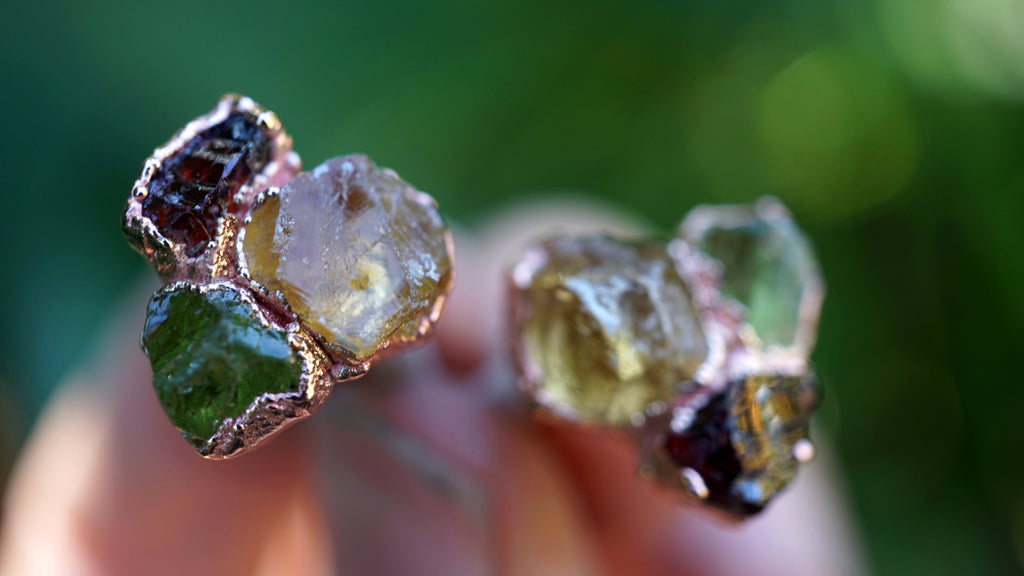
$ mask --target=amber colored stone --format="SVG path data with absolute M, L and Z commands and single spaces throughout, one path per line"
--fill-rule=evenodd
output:
M 794 478 L 799 462 L 795 452 L 798 442 L 807 441 L 809 420 L 818 400 L 816 379 L 812 373 L 802 377 L 786 376 L 753 376 L 731 383 L 727 389 L 714 396 L 703 406 L 685 429 L 679 431 L 669 430 L 664 437 L 663 448 L 673 464 L 680 470 L 689 469 L 699 475 L 708 502 L 738 517 L 743 517 L 760 512 L 771 499 Z
M 195 256 L 201 253 L 215 234 L 219 217 L 226 213 L 234 213 L 238 216 L 239 208 L 232 203 L 238 189 L 262 171 L 271 158 L 271 142 L 269 136 L 258 126 L 255 114 L 236 112 L 196 136 L 174 155 L 163 161 L 148 186 L 148 193 L 142 201 L 142 214 L 152 221 L 163 236 L 184 246 L 186 256 Z
M 280 291 L 300 319 L 358 360 L 365 360 L 381 348 L 416 338 L 437 318 L 441 302 L 453 279 L 449 234 L 431 198 L 400 179 L 392 170 L 377 168 L 367 156 L 351 155 L 326 161 L 312 171 L 299 175 L 255 207 L 245 230 L 242 251 L 251 276 L 271 290 Z
M 681 391 L 707 356 L 708 349 L 687 290 L 661 244 L 626 244 L 598 234 L 579 238 L 557 238 L 531 248 L 512 271 L 517 358 L 526 384 L 540 403 L 556 411 L 583 420 L 619 425 L 627 423 L 653 402 L 666 401 Z

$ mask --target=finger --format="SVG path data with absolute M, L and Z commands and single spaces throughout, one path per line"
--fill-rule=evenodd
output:
M 316 532 L 314 524 L 320 522 L 308 500 L 309 465 L 301 433 L 291 434 L 246 458 L 225 462 L 208 462 L 198 457 L 169 424 L 152 392 L 150 368 L 138 345 L 137 332 L 145 302 L 136 298 L 104 347 L 105 357 L 60 391 L 39 421 L 15 471 L 8 491 L 1 557 L 3 574 L 252 574 L 286 556 L 293 562 L 316 562 L 324 556 L 317 539 L 297 536 Z
M 550 451 L 532 437 L 535 429 L 495 411 L 486 389 L 470 379 L 457 382 L 444 372 L 436 347 L 410 353 L 376 371 L 357 385 L 336 389 L 331 403 L 317 417 L 314 425 L 319 445 L 324 500 L 336 555 L 335 568 L 338 573 L 367 574 L 601 574 L 588 535 L 579 529 L 582 519 L 577 501 L 567 497 L 571 486 L 552 461 Z M 402 553 L 390 553 L 397 545 Z

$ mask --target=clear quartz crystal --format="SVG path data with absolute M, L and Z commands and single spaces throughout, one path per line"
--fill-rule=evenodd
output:
M 735 299 L 746 308 L 746 320 L 766 347 L 788 347 L 799 345 L 808 349 L 813 342 L 816 325 L 808 322 L 809 317 L 817 318 L 821 297 L 821 273 L 810 244 L 784 207 L 774 199 L 766 198 L 751 206 L 701 206 L 692 211 L 681 227 L 682 236 L 694 247 L 721 263 L 721 291 L 725 296 Z
M 382 347 L 415 339 L 438 317 L 441 300 L 452 282 L 452 266 L 448 232 L 431 197 L 412 188 L 390 170 L 377 168 L 367 156 L 353 155 L 330 159 L 310 172 L 301 174 L 254 208 L 241 245 L 251 276 L 271 290 L 280 291 L 300 319 L 358 360 L 366 360 Z

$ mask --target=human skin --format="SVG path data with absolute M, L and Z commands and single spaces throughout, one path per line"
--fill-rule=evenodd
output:
M 739 526 L 683 502 L 678 496 L 636 476 L 632 446 L 617 435 L 533 418 L 515 387 L 507 356 L 503 270 L 527 240 L 552 231 L 634 233 L 642 227 L 590 204 L 569 201 L 537 204 L 507 210 L 456 239 L 457 284 L 433 343 L 376 367 L 368 378 L 337 386 L 324 411 L 282 433 L 263 448 L 230 461 L 212 462 L 199 458 L 164 417 L 150 385 L 151 373 L 137 338 L 148 292 L 127 300 L 96 355 L 56 392 L 21 454 L 6 495 L 0 541 L 0 575 L 241 574 L 304 574 L 717 575 L 856 576 L 865 572 L 828 455 L 802 468 L 795 483 L 760 516 Z

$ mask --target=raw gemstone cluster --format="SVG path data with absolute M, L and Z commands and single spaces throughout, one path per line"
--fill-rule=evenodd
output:
M 149 304 L 141 343 L 152 364 L 156 393 L 170 420 L 203 457 L 230 458 L 253 448 L 292 423 L 317 412 L 336 382 L 361 376 L 385 351 L 411 344 L 429 332 L 438 319 L 453 279 L 451 238 L 432 198 L 360 154 L 328 160 L 309 173 L 299 173 L 300 163 L 276 115 L 244 97 L 228 95 L 210 113 L 190 123 L 146 162 L 125 209 L 122 228 L 130 243 L 148 259 L 166 283 Z
M 511 270 L 514 345 L 522 386 L 541 408 L 571 420 L 620 427 L 637 439 L 641 470 L 666 484 L 741 519 L 758 512 L 794 478 L 798 462 L 810 458 L 814 450 L 808 439 L 808 423 L 818 401 L 818 384 L 809 362 L 824 290 L 820 272 L 809 243 L 780 202 L 766 197 L 752 206 L 704 206 L 694 209 L 683 222 L 678 236 L 667 242 L 625 242 L 602 235 L 552 238 L 527 248 Z

